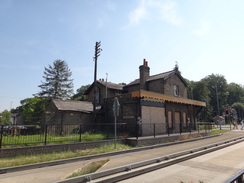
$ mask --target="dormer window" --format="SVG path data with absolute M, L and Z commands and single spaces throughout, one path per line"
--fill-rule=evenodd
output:
M 174 85 L 174 96 L 179 96 L 179 86 L 178 85 Z

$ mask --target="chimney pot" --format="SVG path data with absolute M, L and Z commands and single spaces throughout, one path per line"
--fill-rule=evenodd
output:
M 146 59 L 143 59 L 143 65 L 146 65 Z

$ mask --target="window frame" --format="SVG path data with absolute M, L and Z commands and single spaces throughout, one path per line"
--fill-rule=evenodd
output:
M 173 84 L 173 88 L 174 96 L 179 96 L 179 86 L 175 84 L 174 86 Z

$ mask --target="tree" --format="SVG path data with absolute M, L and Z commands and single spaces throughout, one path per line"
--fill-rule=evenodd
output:
M 227 82 L 224 76 L 216 74 L 217 75 L 212 74 L 201 80 L 204 81 L 210 92 L 210 96 L 209 94 L 210 100 L 210 105 L 211 105 L 213 109 L 212 116 L 221 115 L 225 108 L 227 104 L 227 94 L 228 96 L 227 87 Z
M 53 66 L 49 65 L 48 69 L 45 67 L 44 75 L 43 77 L 45 80 L 45 82 L 42 82 L 42 84 L 38 86 L 42 90 L 36 96 L 48 98 L 62 99 L 66 99 L 70 98 L 73 93 L 73 79 L 70 79 L 72 73 L 68 67 L 67 63 L 65 61 L 61 60 L 57 60 L 53 62 Z
M 71 98 L 74 100 L 83 101 L 87 101 L 87 96 L 83 94 L 87 91 L 86 90 L 90 87 L 90 84 L 87 85 L 83 86 L 81 86 L 78 90 L 77 88 L 77 93 Z
M 228 84 L 227 90 L 228 92 L 227 103 L 228 105 L 232 105 L 237 102 L 242 102 L 243 104 L 244 100 L 244 91 L 243 87 L 235 83 L 232 83 Z
M 5 110 L 1 113 L 0 114 L 0 125 L 7 125 L 11 123 L 10 119 L 11 115 L 11 113 L 6 110 Z
M 47 100 L 43 98 L 37 97 L 33 97 L 35 98 L 27 98 L 23 100 L 22 100 L 19 102 L 23 105 L 20 108 L 21 113 L 23 116 L 26 124 L 39 124 L 41 120 L 41 116 L 43 112 L 45 109 L 46 104 L 48 100 Z
M 192 99 L 206 102 L 206 107 L 202 109 L 198 115 L 198 119 L 201 121 L 211 121 L 212 108 L 209 104 L 210 98 L 209 96 L 210 92 L 206 85 L 206 83 L 202 80 L 198 82 L 190 81 L 187 80 L 188 86 L 188 98 Z

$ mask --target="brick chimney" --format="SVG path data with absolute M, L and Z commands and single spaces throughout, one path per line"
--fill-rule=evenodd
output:
M 140 81 L 140 89 L 146 90 L 147 89 L 146 86 L 146 80 L 149 78 L 150 74 L 150 68 L 148 67 L 148 63 L 145 58 L 144 60 L 143 58 L 143 66 L 142 64 L 139 68 L 140 74 L 140 79 L 139 77 Z

